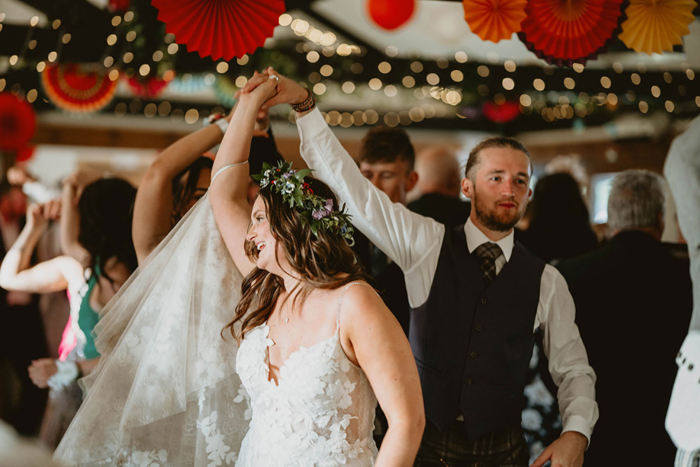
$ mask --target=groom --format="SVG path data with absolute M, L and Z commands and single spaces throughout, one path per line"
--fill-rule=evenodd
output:
M 428 422 L 415 465 L 421 466 L 527 466 L 529 455 L 519 422 L 527 367 L 532 353 L 534 329 L 541 328 L 544 333 L 544 347 L 553 379 L 559 386 L 558 396 L 564 434 L 544 451 L 532 466 L 538 467 L 551 459 L 553 466 L 579 467 L 598 414 L 594 388 L 595 377 L 574 321 L 575 308 L 565 281 L 558 271 L 528 253 L 520 244 L 514 242 L 513 227 L 523 215 L 530 193 L 529 184 L 532 168 L 526 147 L 511 138 L 489 138 L 471 152 L 462 183 L 462 192 L 473 201 L 468 223 L 452 229 L 395 203 L 363 177 L 355 163 L 330 130 L 317 108 L 298 115 L 297 124 L 301 139 L 301 153 L 308 165 L 315 168 L 315 176 L 334 188 L 353 216 L 353 224 L 403 270 L 412 311 L 410 341 L 420 374 Z M 309 98 L 308 91 L 280 75 L 277 94 L 266 106 L 282 103 L 295 104 Z M 267 77 L 262 75 L 250 81 L 248 89 Z

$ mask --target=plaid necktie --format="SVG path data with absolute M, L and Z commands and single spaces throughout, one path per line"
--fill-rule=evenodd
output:
M 475 249 L 473 253 L 476 257 L 481 269 L 485 284 L 488 287 L 494 280 L 497 274 L 496 265 L 495 263 L 497 258 L 503 254 L 501 249 L 497 244 L 490 242 L 486 242 Z

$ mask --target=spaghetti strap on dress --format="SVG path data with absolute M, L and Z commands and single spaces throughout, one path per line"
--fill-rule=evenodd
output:
M 236 465 L 240 467 L 265 466 L 320 466 L 329 467 L 340 466 L 363 467 L 373 465 L 377 455 L 377 449 L 372 436 L 377 401 L 363 370 L 351 362 L 343 351 L 339 337 L 340 314 L 343 296 L 350 286 L 364 283 L 355 282 L 345 286 L 338 303 L 335 334 L 330 338 L 308 347 L 302 347 L 291 354 L 281 367 L 277 383 L 269 379 L 268 348 L 275 344 L 269 337 L 269 327 L 264 324 L 247 333 L 240 346 L 236 363 L 238 373 L 251 399 L 252 417 L 249 431 L 243 441 Z

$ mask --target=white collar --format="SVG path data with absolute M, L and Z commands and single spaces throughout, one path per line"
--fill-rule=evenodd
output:
M 477 226 L 473 224 L 470 218 L 469 218 L 466 223 L 464 228 L 469 252 L 471 253 L 479 246 L 485 243 L 490 242 L 496 243 L 501 249 L 506 260 L 509 261 L 511 256 L 514 245 L 514 232 L 513 230 L 505 237 L 498 241 L 494 242 L 487 237 Z

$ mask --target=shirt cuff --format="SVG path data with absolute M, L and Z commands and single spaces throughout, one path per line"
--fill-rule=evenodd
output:
M 304 133 L 306 137 L 312 137 L 321 134 L 326 130 L 328 126 L 318 107 L 316 107 L 308 113 L 300 117 L 297 117 L 297 125 L 302 125 L 304 129 Z
M 586 448 L 587 450 L 590 445 L 591 439 L 591 429 L 589 421 L 585 418 L 581 416 L 577 415 L 570 415 L 563 423 L 562 434 L 571 431 L 580 433 L 586 437 L 588 441 Z
M 37 181 L 38 182 L 27 182 L 22 187 L 22 191 L 36 202 L 41 203 L 45 203 L 55 199 L 60 199 L 61 195 L 61 191 L 55 188 L 47 186 L 42 183 Z
M 678 450 L 676 456 L 675 460 L 674 467 L 697 467 L 700 463 L 700 451 L 696 451 L 692 452 L 683 450 Z
M 56 360 L 57 372 L 49 378 L 47 382 L 50 388 L 55 391 L 59 391 L 63 388 L 69 385 L 79 377 L 79 369 L 76 363 L 72 361 L 64 361 Z
M 666 420 L 666 429 L 675 445 L 680 449 L 688 451 L 696 451 L 700 449 L 700 386 L 698 382 L 700 378 L 700 332 L 694 331 L 688 334 L 678 354 L 676 361 L 679 367 L 672 393 Z

